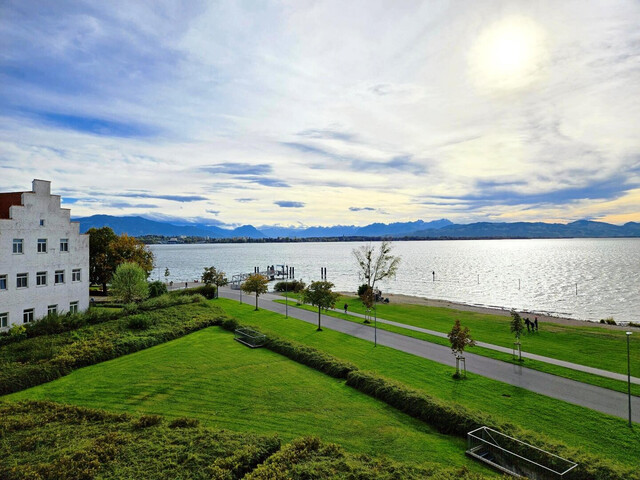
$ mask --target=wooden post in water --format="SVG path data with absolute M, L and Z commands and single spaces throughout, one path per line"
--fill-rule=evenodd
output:
M 576 282 L 575 286 L 576 296 L 578 295 L 578 285 Z
M 521 287 L 521 281 L 522 280 L 518 279 L 518 288 L 520 291 Z
M 477 284 L 479 285 L 480 284 L 479 277 L 479 273 L 477 276 Z

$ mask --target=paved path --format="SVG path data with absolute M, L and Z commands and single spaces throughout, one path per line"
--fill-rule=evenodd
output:
M 628 419 L 628 398 L 626 394 L 545 373 L 482 356 L 468 353 L 464 355 L 468 361 L 467 371 L 516 386 L 544 395 L 625 419 Z M 415 355 L 447 365 L 455 366 L 455 361 L 449 347 L 443 346 L 384 330 L 377 330 L 377 340 L 379 344 Z M 374 329 L 365 325 L 324 315 L 321 320 L 323 327 L 370 341 L 374 341 Z M 283 298 L 269 293 L 260 297 L 259 308 L 283 314 L 285 313 L 285 305 L 273 301 Z M 300 309 L 289 304 L 288 310 L 289 316 L 313 324 L 317 324 L 317 312 Z M 640 397 L 632 396 L 632 420 L 640 423 Z M 220 288 L 220 297 L 238 300 L 240 292 L 227 288 Z M 244 294 L 242 299 L 249 303 L 254 302 L 254 297 Z
M 628 379 L 627 375 L 574 363 L 522 351 L 522 357 L 531 359 L 567 368 L 592 374 L 608 378 L 622 381 L 626 383 Z M 398 322 L 377 318 L 378 322 L 398 327 L 443 338 L 448 338 L 446 333 L 431 330 Z M 513 353 L 512 349 L 492 344 L 476 341 L 477 346 L 509 354 Z M 363 314 L 348 312 L 348 315 L 360 318 L 366 318 Z M 635 377 L 631 377 L 631 383 L 640 385 L 640 378 Z M 335 309 L 331 310 L 338 313 L 344 313 L 343 310 Z

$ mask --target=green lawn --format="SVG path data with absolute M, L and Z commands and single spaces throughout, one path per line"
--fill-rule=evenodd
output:
M 500 352 L 486 348 L 476 346 L 466 349 L 472 353 L 523 366 L 537 370 L 624 393 L 628 391 L 627 381 L 621 381 L 575 370 L 532 359 L 526 359 L 521 363 L 510 354 Z M 397 333 L 433 343 L 450 346 L 449 339 L 379 322 L 376 328 Z M 357 323 L 363 323 L 363 319 L 350 315 L 346 315 L 342 312 L 328 311 L 322 314 Z M 425 326 L 414 321 L 413 325 L 402 319 L 390 318 L 386 316 L 381 318 L 436 331 L 436 328 Z M 544 332 L 538 332 L 523 337 L 523 345 L 531 338 L 538 340 L 540 335 L 544 336 Z M 317 312 L 317 308 L 306 304 L 299 304 L 294 307 Z M 631 389 L 633 395 L 640 396 L 640 385 L 632 384 Z M 344 304 L 342 302 L 351 300 L 350 309 L 356 300 L 349 297 L 341 297 L 342 301 L 338 305 Z M 458 313 L 470 313 L 450 309 L 438 308 L 442 310 Z M 596 326 L 596 331 L 607 333 L 610 331 Z M 418 308 L 431 309 L 436 307 L 413 306 Z M 603 351 L 593 351 L 597 355 L 604 355 Z M 286 300 L 276 300 L 277 303 L 284 303 Z M 637 350 L 640 345 L 636 346 L 634 342 L 633 347 Z M 477 340 L 474 329 L 472 335 Z M 626 362 L 626 345 L 624 362 Z M 373 323 L 367 325 L 373 328 Z M 575 329 L 585 327 L 571 327 Z M 462 325 L 467 327 L 467 322 Z M 551 335 L 552 341 L 555 336 Z M 504 318 L 498 316 L 491 317 Z M 456 320 L 452 318 L 452 323 Z
M 242 432 L 277 434 L 286 441 L 302 435 L 317 435 L 324 440 L 339 443 L 349 451 L 387 456 L 402 461 L 424 462 L 428 461 L 451 465 L 466 465 L 480 472 L 481 467 L 464 457 L 465 441 L 438 433 L 425 424 L 406 415 L 345 385 L 343 381 L 334 379 L 265 349 L 252 350 L 233 341 L 233 335 L 217 327 L 212 327 L 140 352 L 78 370 L 58 380 L 4 397 L 5 400 L 42 399 L 116 411 L 160 414 L 169 417 L 194 417 L 211 426 Z
M 471 374 L 467 380 L 460 382 L 452 379 L 452 368 L 422 358 L 384 347 L 374 348 L 372 343 L 327 329 L 317 333 L 314 326 L 282 315 L 262 310 L 255 312 L 252 306 L 225 299 L 217 299 L 216 303 L 230 315 L 240 319 L 243 323 L 257 326 L 266 333 L 271 332 L 313 347 L 350 362 L 364 370 L 369 370 L 398 381 L 445 401 L 457 402 L 469 408 L 480 410 L 502 422 L 515 424 L 527 429 L 564 442 L 574 448 L 602 455 L 629 465 L 637 465 L 637 460 L 640 456 L 640 428 L 629 429 L 624 420 L 527 391 L 520 388 Z

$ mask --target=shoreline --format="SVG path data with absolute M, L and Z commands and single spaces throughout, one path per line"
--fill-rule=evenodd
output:
M 390 293 L 382 296 L 389 298 L 390 303 L 403 304 L 409 304 L 435 307 L 448 308 L 456 310 L 501 316 L 510 317 L 510 310 L 505 308 L 484 306 L 468 304 L 448 300 L 432 299 L 424 297 Z M 614 330 L 627 330 L 635 327 L 624 325 L 610 325 L 588 320 L 581 320 L 531 311 L 517 311 L 523 316 L 534 317 L 538 317 L 540 322 L 556 323 L 561 325 L 582 326 L 596 326 Z M 338 293 L 351 296 L 357 296 L 356 292 L 338 292 Z

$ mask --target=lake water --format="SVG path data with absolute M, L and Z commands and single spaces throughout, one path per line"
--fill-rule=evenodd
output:
M 539 312 L 585 320 L 597 320 L 612 317 L 617 321 L 640 321 L 640 239 L 535 239 L 531 240 L 478 240 L 393 242 L 393 253 L 403 258 L 396 278 L 379 284 L 383 293 L 396 293 L 448 300 L 469 304 Z M 287 264 L 295 267 L 295 276 L 307 282 L 320 279 L 320 268 L 326 266 L 329 280 L 341 291 L 355 291 L 360 282 L 352 250 L 365 242 L 319 242 L 315 243 L 272 243 L 181 245 L 150 245 L 155 257 L 156 267 L 151 276 L 155 279 L 164 279 L 164 271 L 168 266 L 173 282 L 192 281 L 200 277 L 205 266 L 213 266 L 225 272 L 230 280 L 232 274 L 253 272 L 254 265 L 264 270 L 267 265 Z

